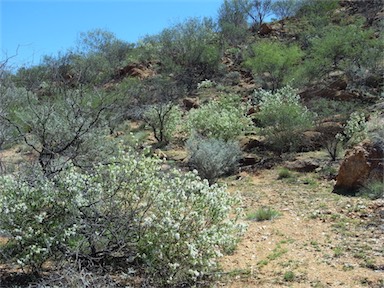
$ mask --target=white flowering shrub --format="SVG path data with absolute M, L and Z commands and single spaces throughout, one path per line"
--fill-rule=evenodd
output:
M 197 84 L 197 89 L 202 89 L 211 88 L 215 86 L 217 84 L 213 81 L 208 79 L 206 79 Z
M 305 106 L 300 103 L 300 98 L 296 90 L 289 86 L 287 86 L 272 92 L 271 91 L 259 90 L 255 91 L 254 99 L 259 103 L 260 111 L 257 115 L 259 121 L 262 127 L 262 132 L 266 137 L 272 148 L 281 152 L 292 151 L 297 150 L 301 143 L 302 137 L 302 133 L 313 126 L 313 115 Z
M 368 128 L 366 118 L 364 113 L 352 112 L 347 122 L 342 133 L 339 133 L 334 137 L 348 147 L 351 147 L 368 138 Z
M 242 103 L 237 103 L 237 107 L 226 101 L 222 102 L 218 101 L 211 101 L 197 109 L 193 109 L 189 112 L 186 124 L 191 135 L 194 132 L 208 138 L 212 138 L 221 139 L 225 141 L 232 140 L 239 136 L 244 134 L 251 127 L 252 123 L 251 119 L 247 117 L 241 104 Z
M 77 230 L 77 225 L 72 220 L 77 211 L 73 209 L 77 204 L 72 202 L 77 191 L 63 190 L 57 189 L 53 182 L 45 180 L 39 177 L 40 181 L 35 181 L 32 185 L 26 181 L 9 176 L 4 176 L 0 178 L 0 230 L 5 232 L 10 236 L 10 240 L 4 252 L 6 256 L 13 259 L 22 267 L 28 266 L 35 272 L 39 270 L 44 262 L 51 257 L 57 255 L 62 247 L 68 245 L 69 241 L 73 238 Z
M 210 186 L 207 181 L 202 181 L 195 172 L 183 173 L 177 170 L 166 172 L 161 170 L 161 161 L 136 154 L 131 151 L 113 159 L 109 165 L 100 165 L 89 173 L 83 173 L 72 166 L 51 180 L 43 179 L 35 187 L 8 177 L 0 178 L 1 196 L 0 229 L 9 234 L 14 258 L 22 265 L 33 265 L 37 268 L 46 260 L 56 256 L 61 256 L 78 261 L 84 266 L 95 263 L 99 265 L 124 258 L 125 268 L 129 270 L 136 265 L 142 265 L 140 271 L 145 271 L 147 279 L 159 286 L 174 286 L 195 281 L 205 276 L 216 267 L 217 257 L 234 248 L 245 227 L 237 222 L 241 212 L 238 208 L 239 198 L 228 194 L 225 187 L 216 185 Z

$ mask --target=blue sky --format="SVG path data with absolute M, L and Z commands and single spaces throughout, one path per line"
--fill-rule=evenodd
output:
M 203 17 L 208 16 L 216 18 L 218 10 L 223 0 L 109 0 L 60 0 L 0 0 L 0 60 L 13 55 L 18 51 L 18 55 L 10 60 L 10 64 L 15 68 L 25 65 L 38 64 L 43 55 L 57 55 L 58 51 L 64 52 L 75 45 L 80 32 L 85 32 L 98 28 L 104 29 L 113 33 L 120 39 L 134 44 L 143 36 L 157 34 L 167 27 L 191 17 Z

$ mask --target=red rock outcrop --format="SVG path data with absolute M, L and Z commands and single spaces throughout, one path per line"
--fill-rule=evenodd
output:
M 384 175 L 384 147 L 381 145 L 377 145 L 369 141 L 365 141 L 346 152 L 344 159 L 341 164 L 334 189 L 334 193 L 345 194 L 353 194 L 363 185 L 366 180 L 370 180 L 383 181 Z

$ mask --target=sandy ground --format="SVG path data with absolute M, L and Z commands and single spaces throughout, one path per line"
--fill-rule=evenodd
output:
M 281 217 L 268 221 L 245 221 L 250 226 L 234 254 L 222 258 L 221 265 L 225 272 L 222 281 L 216 283 L 216 287 L 244 288 L 249 287 L 384 287 L 384 221 L 383 217 L 384 201 L 377 201 L 340 196 L 332 193 L 333 182 L 319 179 L 317 175 L 303 175 L 295 174 L 292 178 L 278 180 L 278 170 L 263 170 L 257 175 L 244 173 L 242 179 L 230 183 L 231 189 L 240 191 L 244 198 L 244 206 L 246 214 L 266 205 L 282 213 Z

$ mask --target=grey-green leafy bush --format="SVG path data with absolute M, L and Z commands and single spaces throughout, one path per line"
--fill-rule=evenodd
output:
M 244 134 L 252 125 L 250 118 L 246 116 L 244 107 L 238 99 L 230 97 L 223 97 L 218 101 L 212 101 L 203 105 L 198 109 L 191 110 L 188 115 L 186 125 L 191 134 L 195 132 L 207 138 L 212 138 L 221 139 L 225 141 L 232 140 L 239 136 Z
M 292 151 L 296 151 L 300 146 L 302 139 L 302 133 L 313 126 L 313 115 L 301 102 L 296 90 L 289 86 L 279 89 L 274 93 L 269 91 L 261 90 L 255 91 L 255 98 L 259 101 L 260 112 L 256 115 L 262 127 L 261 133 L 265 135 L 272 148 L 281 152 Z
M 56 94 L 43 101 L 35 94 L 30 92 L 20 93 L 19 98 L 23 100 L 26 105 L 18 105 L 9 109 L 6 113 L 0 114 L 1 120 L 10 124 L 14 129 L 18 137 L 38 155 L 37 160 L 46 175 L 54 174 L 60 170 L 65 162 L 72 161 L 79 166 L 88 166 L 90 160 L 94 161 L 97 160 L 101 161 L 105 154 L 100 152 L 108 154 L 113 150 L 105 139 L 106 118 L 112 110 L 113 97 L 102 92 L 95 90 L 91 92 L 86 90 L 74 90 L 60 91 Z M 99 143 L 103 141 L 102 145 Z
M 36 180 L 32 183 L 28 183 L 27 179 L 20 179 L 9 176 L 3 176 L 0 180 L 0 188 L 1 192 L 0 199 L 0 217 L 1 219 L 0 230 L 4 231 L 10 236 L 10 240 L 7 244 L 6 249 L 2 252 L 22 267 L 28 266 L 33 272 L 38 271 L 46 260 L 60 252 L 60 250 L 68 245 L 70 240 L 75 236 L 78 227 L 72 218 L 77 213 L 74 209 L 77 205 L 77 199 L 74 191 L 57 189 L 52 181 L 47 180 L 41 175 L 35 174 Z
M 237 142 L 228 142 L 218 139 L 210 138 L 206 139 L 198 138 L 197 136 L 193 136 L 187 141 L 186 145 L 190 156 L 189 162 L 192 167 L 197 170 L 199 174 L 202 178 L 207 179 L 210 183 L 214 183 L 218 177 L 233 172 L 237 166 L 241 155 L 241 150 Z
M 234 209 L 239 203 L 239 198 L 228 194 L 225 187 L 215 185 L 209 186 L 207 181 L 202 181 L 193 171 L 185 174 L 175 169 L 165 173 L 161 168 L 161 161 L 129 151 L 111 159 L 110 164 L 97 166 L 92 172 L 85 173 L 74 167 L 70 167 L 51 178 L 39 177 L 37 182 L 29 182 L 10 176 L 0 177 L 0 230 L 8 234 L 10 238 L 6 245 L 12 260 L 23 266 L 32 268 L 37 271 L 45 261 L 63 258 L 78 262 L 84 268 L 95 264 L 100 265 L 117 260 L 128 270 L 138 268 L 146 274 L 145 278 L 157 287 L 164 286 L 170 287 L 193 282 L 204 277 L 217 267 L 217 258 L 227 251 L 234 248 L 245 227 L 237 222 L 242 210 Z

